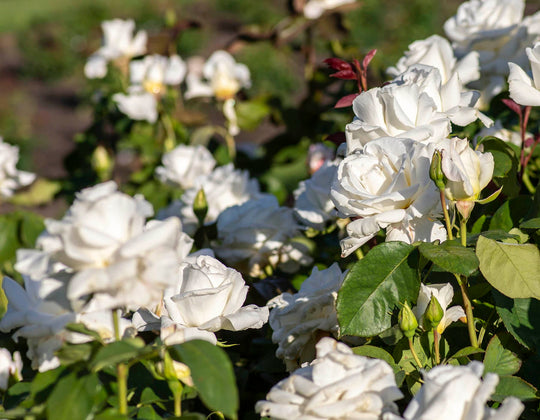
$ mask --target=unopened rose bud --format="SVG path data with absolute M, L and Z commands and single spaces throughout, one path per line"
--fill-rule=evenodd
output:
M 200 226 L 204 225 L 204 221 L 208 211 L 208 205 L 203 187 L 198 192 L 194 200 L 193 206 L 193 210 L 198 220 Z
M 418 322 L 407 302 L 405 302 L 399 314 L 398 319 L 399 326 L 405 337 L 409 338 L 413 337 L 418 326 Z
M 436 150 L 433 155 L 430 168 L 430 178 L 435 182 L 436 186 L 440 189 L 445 189 L 445 177 L 441 165 L 442 156 L 440 151 Z
M 98 145 L 92 154 L 91 159 L 91 163 L 93 168 L 96 172 L 99 179 L 103 181 L 110 179 L 112 172 L 113 166 L 112 161 L 105 147 Z
M 437 328 L 444 315 L 444 311 L 436 297 L 432 295 L 429 303 L 424 314 L 424 326 L 429 330 Z

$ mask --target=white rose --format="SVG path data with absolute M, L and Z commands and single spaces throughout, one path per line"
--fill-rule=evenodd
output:
M 295 215 L 299 220 L 303 224 L 318 230 L 323 230 L 327 221 L 335 219 L 334 211 L 335 207 L 330 196 L 330 189 L 340 161 L 325 162 L 320 169 L 314 173 L 310 179 L 300 182 L 299 187 L 294 191 L 295 201 L 294 209 Z
M 299 227 L 294 218 L 292 209 L 279 206 L 277 199 L 272 195 L 266 194 L 259 198 L 250 200 L 243 204 L 226 209 L 217 219 L 218 240 L 214 249 L 219 258 L 243 272 L 249 273 L 253 276 L 258 276 L 267 265 L 275 266 L 283 262 L 289 262 L 289 253 L 296 251 L 302 253 L 301 248 L 290 247 L 290 239 L 299 233 Z M 306 263 L 311 260 L 307 256 L 299 255 L 292 255 L 293 259 Z
M 155 95 L 145 90 L 140 86 L 130 86 L 127 94 L 119 93 L 114 94 L 112 98 L 116 103 L 119 110 L 133 120 L 142 121 L 146 121 L 150 123 L 154 123 L 158 120 L 157 101 Z
M 105 76 L 107 71 L 106 67 L 106 63 L 113 60 L 123 58 L 128 60 L 135 56 L 143 54 L 146 52 L 147 35 L 145 31 L 139 31 L 134 37 L 133 33 L 135 28 L 135 24 L 133 20 L 128 20 L 114 19 L 109 21 L 105 21 L 101 23 L 103 34 L 103 44 L 89 59 L 85 68 L 85 75 L 89 78 L 101 78 Z
M 162 159 L 163 166 L 156 168 L 156 174 L 163 183 L 168 182 L 179 186 L 184 189 L 190 188 L 194 186 L 195 180 L 198 176 L 210 174 L 216 163 L 211 153 L 202 145 L 192 146 L 180 145 L 163 156 Z
M 167 57 L 155 54 L 146 56 L 140 60 L 135 60 L 130 62 L 130 80 L 133 85 L 141 85 L 147 92 L 155 94 L 161 94 L 167 85 L 173 86 L 178 85 L 182 82 L 185 76 L 187 68 L 185 62 L 177 55 Z
M 181 224 L 178 218 L 173 217 L 162 221 L 152 221 L 148 222 L 143 232 L 127 241 L 112 255 L 107 266 L 102 268 L 89 268 L 75 273 L 68 286 L 68 297 L 73 301 L 88 295 L 93 295 L 88 305 L 95 310 L 126 308 L 130 310 L 136 310 L 140 307 L 153 307 L 159 304 L 164 289 L 176 283 L 177 273 L 181 262 L 189 253 L 194 241 L 181 231 Z
M 310 175 L 312 175 L 316 172 L 322 167 L 325 162 L 330 161 L 334 159 L 334 151 L 327 146 L 322 143 L 317 143 L 309 146 L 308 151 L 307 161 L 307 165 Z
M 0 331 L 9 332 L 18 327 L 18 330 L 12 335 L 16 342 L 20 336 L 26 338 L 28 346 L 28 351 L 27 355 L 32 362 L 32 367 L 42 372 L 58 367 L 60 362 L 55 353 L 65 342 L 81 343 L 91 341 L 90 337 L 65 330 L 65 325 L 69 323 L 80 322 L 99 333 L 104 340 L 109 341 L 114 335 L 114 328 L 111 312 L 81 312 L 77 313 L 71 310 L 65 292 L 65 287 L 57 287 L 51 294 L 50 279 L 42 279 L 34 280 L 24 275 L 24 290 L 17 282 L 4 276 L 3 287 L 9 302 L 7 312 L 0 322 Z M 120 329 L 121 335 L 131 325 L 126 319 L 120 319 Z
M 408 243 L 418 240 L 413 229 L 418 219 L 425 219 L 421 231 L 423 236 L 425 231 L 432 232 L 424 224 L 433 224 L 430 217 L 438 214 L 440 206 L 439 192 L 429 176 L 430 162 L 435 146 L 431 144 L 426 145 L 410 139 L 382 138 L 368 143 L 364 148 L 346 157 L 339 166 L 337 176 L 332 186 L 331 197 L 341 217 L 350 217 L 356 219 L 347 225 L 348 237 L 341 242 L 343 256 L 347 256 L 378 233 L 380 229 L 405 229 L 410 236 Z M 405 239 L 401 234 L 399 240 Z M 434 238 L 426 238 L 431 242 Z
M 304 16 L 308 19 L 312 20 L 317 19 L 321 16 L 327 11 L 334 9 L 346 4 L 354 3 L 357 0 L 309 0 L 305 5 L 303 11 Z
M 448 199 L 454 201 L 473 201 L 478 199 L 481 191 L 489 183 L 493 176 L 494 164 L 493 155 L 490 153 L 484 153 L 474 150 L 470 147 L 467 139 L 453 138 L 451 139 L 446 139 L 437 146 L 442 152 L 441 168 L 444 174 L 447 179 L 445 187 L 445 194 Z
M 104 267 L 108 265 L 114 253 L 129 240 L 143 231 L 146 218 L 153 214 L 152 206 L 142 196 L 131 197 L 118 191 L 115 183 L 111 181 L 83 190 L 77 194 L 74 202 L 62 220 L 45 219 L 46 230 L 42 235 L 41 242 L 46 244 L 48 249 L 54 250 L 53 257 L 67 266 L 75 270 L 94 267 Z
M 35 180 L 35 174 L 17 170 L 16 165 L 19 159 L 19 147 L 4 143 L 2 137 L 0 137 L 0 199 L 3 198 L 11 197 L 16 189 L 29 185 Z
M 208 211 L 205 220 L 207 224 L 215 222 L 219 215 L 226 209 L 232 206 L 241 204 L 259 195 L 259 187 L 257 179 L 250 179 L 247 171 L 235 170 L 233 164 L 229 164 L 216 168 L 207 175 L 197 177 L 192 188 L 187 189 L 181 197 L 180 216 L 184 226 L 184 230 L 189 233 L 194 233 L 198 224 L 197 219 L 193 211 L 193 204 L 196 196 L 201 188 L 204 190 L 208 207 Z
M 213 53 L 205 63 L 202 69 L 196 67 L 194 73 L 186 80 L 188 89 L 185 94 L 186 100 L 195 97 L 214 96 L 219 100 L 225 100 L 233 98 L 241 88 L 249 88 L 251 85 L 250 71 L 246 65 L 237 62 L 227 51 L 219 50 Z M 206 78 L 206 82 L 202 81 L 202 77 Z
M 540 41 L 532 48 L 527 48 L 526 53 L 529 60 L 532 73 L 532 79 L 527 75 L 523 69 L 516 64 L 512 63 L 508 63 L 510 70 L 510 74 L 508 78 L 510 97 L 518 104 L 526 106 L 540 106 Z
M 292 370 L 305 362 L 310 362 L 315 356 L 315 345 L 321 332 L 327 332 L 335 336 L 338 336 L 339 328 L 335 306 L 337 295 L 346 273 L 342 273 L 338 265 L 335 263 L 327 269 L 319 271 L 315 266 L 311 274 L 302 284 L 297 294 L 283 293 L 270 300 L 266 305 L 271 308 L 269 322 L 273 331 L 271 340 L 279 345 L 276 356 L 285 360 L 288 370 Z
M 266 400 L 257 402 L 255 409 L 262 415 L 274 419 L 290 420 L 299 419 L 325 419 L 342 420 L 355 418 L 369 420 L 379 420 L 383 413 L 398 411 L 394 402 L 404 396 L 396 385 L 392 369 L 385 361 L 355 355 L 349 347 L 330 338 L 326 337 L 321 339 L 317 345 L 317 358 L 308 366 L 299 369 L 273 387 L 267 395 Z
M 196 328 L 203 331 L 215 332 L 223 329 L 233 331 L 238 331 L 250 328 L 261 328 L 268 318 L 268 308 L 254 305 L 243 306 L 248 291 L 248 287 L 239 272 L 224 265 L 216 259 L 208 255 L 200 255 L 185 262 L 182 267 L 179 281 L 165 291 L 163 299 L 169 317 L 174 323 L 177 330 Z
M 466 84 L 480 77 L 478 53 L 473 51 L 469 53 L 459 61 L 455 57 L 451 44 L 446 39 L 436 35 L 432 35 L 426 39 L 416 41 L 409 45 L 409 49 L 405 52 L 404 56 L 400 58 L 395 67 L 391 67 L 387 69 L 387 73 L 393 77 L 397 77 L 413 65 L 420 64 L 431 66 L 439 70 L 443 84 L 449 81 L 456 72 L 461 82 Z
M 477 361 L 473 361 L 465 366 L 442 365 L 434 367 L 429 371 L 423 373 L 424 383 L 404 412 L 404 420 L 429 420 L 433 419 L 446 420 L 492 419 L 517 420 L 524 407 L 522 403 L 515 397 L 507 398 L 498 410 L 492 409 L 485 405 L 494 391 L 499 381 L 498 376 L 493 373 L 486 373 L 482 381 L 483 364 Z
M 392 82 L 381 88 L 374 88 L 360 94 L 353 102 L 354 121 L 346 126 L 347 155 L 372 140 L 382 137 L 404 137 L 426 142 L 437 141 L 448 136 L 452 123 L 464 126 L 480 118 L 485 125 L 491 125 L 492 121 L 483 115 L 474 107 L 479 97 L 478 92 L 464 91 L 456 73 L 443 86 L 439 71 L 433 67 L 419 64 L 411 67 Z
M 22 380 L 22 376 L 21 372 L 23 366 L 21 357 L 19 352 L 15 351 L 13 355 L 5 348 L 0 348 L 0 390 L 7 390 L 10 377 L 14 377 L 17 380 Z
M 454 295 L 454 291 L 452 286 L 449 282 L 442 284 L 435 284 L 427 285 L 421 284 L 419 295 L 417 301 L 417 306 L 412 309 L 418 321 L 419 325 L 423 325 L 423 317 L 432 297 L 435 297 L 439 303 L 443 311 L 443 316 L 437 327 L 437 333 L 442 334 L 447 327 L 453 322 L 455 322 L 462 318 L 466 317 L 464 310 L 461 306 L 454 306 L 448 309 Z

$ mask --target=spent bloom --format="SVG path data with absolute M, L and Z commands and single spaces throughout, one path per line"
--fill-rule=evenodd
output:
M 103 32 L 103 46 L 90 56 L 85 66 L 84 71 L 87 78 L 103 78 L 107 73 L 107 63 L 114 60 L 125 61 L 118 64 L 127 68 L 127 62 L 133 57 L 144 54 L 146 51 L 147 35 L 145 31 L 140 31 L 134 35 L 135 24 L 133 20 L 112 19 L 114 20 L 105 21 L 101 24 Z
M 223 259 L 226 263 L 252 276 L 260 276 L 267 265 L 274 267 L 279 266 L 283 271 L 294 272 L 301 265 L 309 264 L 311 260 L 305 247 L 301 244 L 290 240 L 299 233 L 299 226 L 293 217 L 293 210 L 287 207 L 280 207 L 274 195 L 265 194 L 258 198 L 249 200 L 243 204 L 231 207 L 222 212 L 217 219 L 218 240 L 213 248 L 219 258 Z
M 435 297 L 443 311 L 443 316 L 437 327 L 437 333 L 442 334 L 447 327 L 453 322 L 455 322 L 466 316 L 462 306 L 455 306 L 448 308 L 454 296 L 454 291 L 452 285 L 449 283 L 444 283 L 442 284 L 435 284 L 427 285 L 421 284 L 419 295 L 417 301 L 417 306 L 413 308 L 413 312 L 418 320 L 419 325 L 423 325 L 423 321 L 424 315 L 432 297 Z
M 486 373 L 482 379 L 484 367 L 480 361 L 473 361 L 464 366 L 444 365 L 436 366 L 429 371 L 423 373 L 423 384 L 406 409 L 402 418 L 390 414 L 383 416 L 383 420 L 429 420 L 433 419 L 444 420 L 517 420 L 524 408 L 523 404 L 515 397 L 508 397 L 497 410 L 490 408 L 486 404 L 494 392 L 499 380 L 498 375 L 493 373 Z
M 420 64 L 431 66 L 439 70 L 443 84 L 449 81 L 456 72 L 461 82 L 466 84 L 480 77 L 478 55 L 477 51 L 472 51 L 458 61 L 455 56 L 453 49 L 449 41 L 442 37 L 437 35 L 432 35 L 426 39 L 416 41 L 409 45 L 409 49 L 405 52 L 404 56 L 399 59 L 395 67 L 391 67 L 387 69 L 387 74 L 393 77 L 397 77 L 413 65 Z
M 21 372 L 23 366 L 21 357 L 19 352 L 15 351 L 13 355 L 5 348 L 0 348 L 0 390 L 5 391 L 8 387 L 10 377 L 13 377 L 17 380 L 22 380 L 22 376 Z
M 337 337 L 339 328 L 335 306 L 337 295 L 346 273 L 342 273 L 338 265 L 336 263 L 324 270 L 319 270 L 315 266 L 310 276 L 303 282 L 299 291 L 295 294 L 285 293 L 275 297 L 268 302 L 267 306 L 271 308 L 269 322 L 272 329 L 272 341 L 278 344 L 276 356 L 284 360 L 288 370 L 293 370 L 303 363 L 312 361 L 315 356 L 315 345 L 321 334 L 330 334 Z
M 165 92 L 168 86 L 175 86 L 180 84 L 184 78 L 186 71 L 186 65 L 182 59 L 177 55 L 166 57 L 158 55 L 149 55 L 140 60 L 135 60 L 130 63 L 130 73 L 131 85 L 129 86 L 127 94 L 119 93 L 113 95 L 113 99 L 117 104 L 120 111 L 129 117 L 134 120 L 145 120 L 151 123 L 157 122 L 158 114 L 158 101 Z
M 162 166 L 156 167 L 156 175 L 163 183 L 170 183 L 185 189 L 192 188 L 195 184 L 195 180 L 198 176 L 211 174 L 216 162 L 211 153 L 204 146 L 198 145 L 194 146 L 180 145 L 165 154 L 162 158 Z
M 396 384 L 392 369 L 385 361 L 355 355 L 349 347 L 330 338 L 326 337 L 321 339 L 317 345 L 317 357 L 310 365 L 300 368 L 274 386 L 267 395 L 265 401 L 259 401 L 255 408 L 257 412 L 272 419 L 290 420 L 325 419 L 342 420 L 351 419 L 379 420 L 384 413 L 396 412 L 397 408 L 394 402 L 403 396 Z
M 331 196 L 340 216 L 355 219 L 347 225 L 348 238 L 341 241 L 342 255 L 347 256 L 376 235 L 380 229 L 386 229 L 387 240 L 398 240 L 410 243 L 420 240 L 431 242 L 436 239 L 445 240 L 446 235 L 441 224 L 433 219 L 438 213 L 440 205 L 438 191 L 429 176 L 430 163 L 434 148 L 433 144 L 422 144 L 411 139 L 389 138 L 382 138 L 370 142 L 360 150 L 348 156 L 340 163 L 336 177 L 332 186 Z
M 526 48 L 526 52 L 532 72 L 532 80 L 520 66 L 514 63 L 508 63 L 510 70 L 510 74 L 508 78 L 510 97 L 518 104 L 526 106 L 540 106 L 540 41 L 534 45 L 534 48 Z
M 3 198 L 11 197 L 16 189 L 29 185 L 35 180 L 35 174 L 23 171 L 17 170 L 16 165 L 19 159 L 19 148 L 4 142 L 3 141 L 2 137 L 0 137 L 0 199 Z

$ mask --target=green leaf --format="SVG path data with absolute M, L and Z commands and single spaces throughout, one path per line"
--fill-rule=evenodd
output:
M 528 298 L 522 299 L 511 299 L 494 290 L 493 293 L 498 313 L 502 320 L 506 328 L 514 337 L 521 344 L 529 349 L 540 348 L 540 336 L 537 331 L 540 331 L 540 300 Z
M 99 392 L 103 390 L 102 386 L 96 374 L 90 374 L 80 377 L 74 372 L 60 379 L 50 396 L 47 402 L 47 418 L 51 419 L 60 420 L 86 419 L 93 410 L 96 398 Z
M 98 332 L 88 329 L 84 324 L 80 323 L 71 323 L 69 324 L 68 324 L 64 327 L 66 330 L 89 336 L 93 338 L 98 342 L 102 342 L 102 339 Z
M 4 290 L 3 287 L 3 278 L 4 277 L 0 276 L 0 318 L 1 320 L 7 311 L 8 304 L 8 300 Z
M 456 359 L 464 357 L 467 357 L 471 355 L 480 353 L 484 353 L 484 350 L 477 347 L 474 347 L 470 346 L 461 349 L 455 353 L 455 354 L 450 357 L 452 359 Z
M 533 218 L 531 219 L 530 219 L 521 223 L 519 227 L 523 229 L 540 229 L 540 218 Z
M 15 257 L 16 250 L 19 246 L 18 233 L 18 221 L 11 215 L 2 215 L 0 218 L 0 263 L 7 260 L 11 259 Z
M 368 345 L 365 345 L 356 347 L 352 348 L 352 350 L 355 354 L 359 355 L 383 360 L 392 366 L 395 366 L 396 364 L 392 356 L 388 352 L 383 349 L 379 347 Z
M 40 178 L 41 179 L 36 180 L 28 190 L 14 195 L 10 200 L 13 204 L 27 206 L 38 206 L 50 202 L 61 189 L 61 183 L 57 181 L 52 181 Z
M 493 215 L 489 227 L 490 230 L 503 230 L 507 232 L 513 228 L 519 226 L 519 222 L 526 216 L 532 205 L 534 200 L 529 196 L 520 196 L 507 201 L 501 205 Z
M 514 353 L 504 347 L 498 335 L 495 335 L 490 341 L 487 347 L 484 358 L 484 372 L 490 372 L 497 373 L 499 376 L 512 375 L 518 372 L 521 366 L 522 362 Z
M 259 100 L 243 101 L 236 104 L 236 112 L 238 120 L 238 124 L 241 129 L 249 131 L 256 129 L 260 125 L 264 118 L 270 114 L 271 109 L 265 101 L 264 99 L 257 99 Z
M 441 244 L 436 244 L 424 242 L 419 245 L 420 252 L 423 256 L 448 272 L 468 276 L 472 275 L 478 268 L 479 262 L 473 250 L 450 242 L 445 242 Z
M 501 376 L 495 391 L 491 398 L 495 401 L 502 402 L 507 396 L 513 396 L 525 401 L 537 399 L 537 389 L 526 381 L 518 377 L 512 376 Z
M 485 152 L 491 152 L 494 159 L 494 168 L 493 177 L 504 177 L 511 171 L 513 167 L 517 167 L 517 160 L 515 155 L 513 149 L 502 140 L 492 136 L 482 138 L 480 142 L 483 146 Z
M 480 270 L 489 283 L 502 293 L 511 298 L 526 298 L 531 297 L 540 298 L 540 253 L 537 247 L 532 244 L 507 244 L 494 241 L 481 236 L 478 240 L 476 252 L 480 262 Z
M 20 236 L 21 242 L 24 246 L 29 247 L 33 247 L 38 236 L 45 228 L 44 222 L 42 217 L 36 214 L 28 212 L 21 212 Z
M 60 360 L 61 364 L 66 365 L 72 364 L 81 361 L 87 361 L 90 359 L 92 352 L 94 346 L 90 343 L 83 343 L 79 344 L 66 344 L 60 349 L 55 353 Z
M 170 350 L 171 356 L 176 360 L 185 363 L 190 369 L 195 388 L 198 390 L 201 400 L 210 410 L 221 411 L 228 417 L 232 419 L 237 419 L 237 413 L 239 406 L 239 398 L 232 365 L 226 353 L 221 349 L 205 341 L 199 340 L 193 340 L 182 344 L 171 347 Z
M 362 259 L 354 265 L 345 278 L 337 300 L 337 311 L 341 334 L 367 337 L 374 336 L 391 327 L 391 315 L 395 307 L 406 300 L 410 302 L 416 301 L 420 285 L 419 275 L 416 266 L 418 262 L 418 254 L 412 255 L 416 247 L 400 242 L 385 242 L 375 247 Z
M 119 363 L 126 362 L 138 356 L 141 352 L 141 348 L 145 346 L 142 340 L 137 341 L 133 339 L 130 340 L 124 340 L 111 343 L 101 348 L 97 353 L 95 357 L 90 364 L 91 369 L 96 372 L 108 366 L 115 365 Z
M 152 406 L 144 406 L 139 409 L 139 410 L 137 414 L 137 419 L 146 420 L 160 420 L 163 418 L 157 414 Z

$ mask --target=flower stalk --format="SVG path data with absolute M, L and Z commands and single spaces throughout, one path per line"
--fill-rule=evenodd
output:
M 117 375 L 118 393 L 118 397 L 119 413 L 123 415 L 128 415 L 127 404 L 127 377 L 128 373 L 127 369 L 127 365 L 123 363 L 119 363 L 117 366 Z M 113 310 L 112 312 L 114 329 L 115 337 L 116 341 L 120 341 L 121 337 L 120 336 L 119 317 L 118 310 Z
M 455 276 L 459 284 L 461 289 L 464 306 L 467 322 L 468 331 L 471 344 L 474 347 L 478 347 L 478 340 L 476 334 L 474 323 L 474 319 L 472 309 L 472 305 L 468 295 L 467 279 L 455 274 Z
M 423 366 L 414 348 L 412 336 L 408 338 L 409 345 L 412 355 L 416 363 L 420 369 L 424 367 Z

